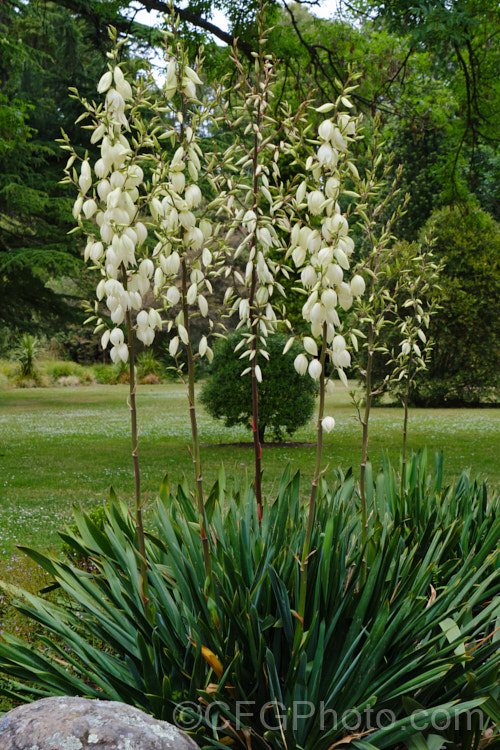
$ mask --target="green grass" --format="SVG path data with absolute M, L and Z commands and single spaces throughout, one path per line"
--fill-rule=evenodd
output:
M 128 425 L 127 386 L 99 386 L 1 391 L 0 396 L 0 551 L 10 555 L 16 543 L 45 547 L 58 541 L 57 532 L 71 517 L 71 505 L 76 502 L 88 507 L 105 499 L 110 485 L 124 498 L 130 499 L 134 491 Z M 409 428 L 409 451 L 427 447 L 430 454 L 444 449 L 447 475 L 449 479 L 465 468 L 488 477 L 492 485 L 500 487 L 500 409 L 441 410 L 412 410 Z M 187 449 L 191 437 L 184 387 L 180 383 L 155 386 L 140 386 L 138 390 L 139 421 L 141 425 L 140 455 L 143 491 L 148 491 L 151 504 L 164 473 L 168 471 L 171 482 L 178 483 L 185 474 L 192 481 L 192 465 Z M 251 440 L 251 433 L 243 428 L 226 429 L 199 408 L 199 423 L 205 486 L 215 480 L 222 460 L 228 476 L 252 477 L 253 456 L 252 447 L 217 445 Z M 352 465 L 357 474 L 360 457 L 361 432 L 346 390 L 339 384 L 334 395 L 327 398 L 327 413 L 335 416 L 337 427 L 325 440 L 324 464 L 329 464 L 329 475 L 341 464 L 345 470 Z M 263 488 L 269 493 L 288 462 L 301 469 L 304 493 L 313 472 L 315 448 L 311 446 L 265 447 L 263 455 Z M 373 411 L 369 453 L 376 468 L 380 464 L 382 449 L 386 449 L 395 460 L 400 453 L 402 410 L 392 407 L 379 407 Z M 294 434 L 294 441 L 314 443 L 314 428 L 312 424 Z

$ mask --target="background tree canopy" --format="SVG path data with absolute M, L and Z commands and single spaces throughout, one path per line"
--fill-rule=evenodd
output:
M 282 100 L 297 104 L 305 92 L 315 91 L 318 104 L 335 97 L 350 68 L 361 73 L 358 90 L 353 94 L 356 111 L 364 114 L 364 141 L 359 141 L 357 159 L 362 166 L 365 144 L 370 142 L 372 117 L 378 112 L 388 149 L 403 166 L 400 196 L 409 191 L 412 200 L 396 228 L 398 238 L 413 241 L 433 212 L 447 205 L 466 204 L 472 198 L 498 222 L 500 218 L 500 8 L 493 0 L 383 0 L 339 0 L 328 19 L 315 16 L 317 1 L 270 0 L 265 9 L 270 48 L 279 60 L 277 110 Z M 107 0 L 4 0 L 0 5 L 0 298 L 0 332 L 42 329 L 48 335 L 64 336 L 71 321 L 73 337 L 82 321 L 81 301 L 87 294 L 79 240 L 70 234 L 72 195 L 60 183 L 66 158 L 56 142 L 62 127 L 82 154 L 90 148 L 85 132 L 74 123 L 80 113 L 77 103 L 68 96 L 68 87 L 77 87 L 83 97 L 95 97 L 95 83 L 104 69 L 108 41 L 107 28 L 110 23 L 130 39 L 125 51 L 130 65 L 139 67 L 143 58 L 153 59 L 161 77 L 162 14 L 170 11 L 168 0 Z M 227 72 L 231 44 L 235 44 L 250 66 L 257 38 L 256 19 L 260 0 L 192 0 L 174 5 L 192 56 L 203 44 L 206 87 Z M 215 10 L 225 14 L 227 30 L 213 21 Z

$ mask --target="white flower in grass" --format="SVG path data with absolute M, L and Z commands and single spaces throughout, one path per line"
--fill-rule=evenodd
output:
M 335 425 L 335 420 L 333 417 L 327 416 L 322 419 L 322 429 L 327 433 L 329 433 L 334 429 Z

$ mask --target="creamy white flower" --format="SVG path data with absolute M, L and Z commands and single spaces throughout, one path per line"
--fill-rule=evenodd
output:
M 313 267 L 309 265 L 304 268 L 301 273 L 301 280 L 304 287 L 309 288 L 313 287 L 316 283 L 317 279 L 317 275 Z
M 322 371 L 322 367 L 320 362 L 318 359 L 314 359 L 309 363 L 308 370 L 309 374 L 312 378 L 316 380 L 320 378 Z
M 299 246 L 294 248 L 292 254 L 292 258 L 294 262 L 296 267 L 302 266 L 305 260 L 306 256 L 306 251 Z
M 168 275 L 175 275 L 178 273 L 180 266 L 180 257 L 177 251 L 173 251 L 166 259 L 164 272 Z
M 124 77 L 123 73 L 120 68 L 116 66 L 113 74 L 114 80 L 117 90 L 125 101 L 132 98 L 132 90 L 130 85 Z
M 303 345 L 305 350 L 314 357 L 318 357 L 318 348 L 316 342 L 313 338 L 305 336 L 303 340 Z
M 89 257 L 95 262 L 98 262 L 102 257 L 104 253 L 104 248 L 102 242 L 96 242 L 91 244 L 90 253 Z
M 113 79 L 113 75 L 111 71 L 108 71 L 102 75 L 98 83 L 97 89 L 98 93 L 105 93 L 112 83 Z
M 196 219 L 194 214 L 190 211 L 186 210 L 181 210 L 179 213 L 179 220 L 184 229 L 188 230 L 194 227 L 196 223 Z
M 310 318 L 311 322 L 320 325 L 325 321 L 326 313 L 325 309 L 321 303 L 317 302 L 311 307 Z
M 334 429 L 335 425 L 335 420 L 333 417 L 327 416 L 328 417 L 323 417 L 322 422 L 322 429 L 327 433 L 329 433 Z
M 154 265 L 152 260 L 148 258 L 144 258 L 141 262 L 138 269 L 140 275 L 148 278 L 152 278 L 155 270 Z
M 319 147 L 317 154 L 317 158 L 320 165 L 331 169 L 335 167 L 338 161 L 338 157 L 336 149 L 332 147 L 329 143 L 324 143 Z
M 96 202 L 92 199 L 87 199 L 83 204 L 83 212 L 86 219 L 90 219 L 97 211 L 97 206 Z
M 319 190 L 315 190 L 308 194 L 307 198 L 308 206 L 309 210 L 312 215 L 317 215 L 321 213 L 322 208 L 325 198 L 323 193 Z
M 88 160 L 84 160 L 82 163 L 80 176 L 79 179 L 79 185 L 83 193 L 86 193 L 91 186 L 92 183 L 91 170 Z
M 199 294 L 197 299 L 200 312 L 203 317 L 206 317 L 208 313 L 208 303 L 206 299 L 203 295 Z
M 362 296 L 365 290 L 365 282 L 362 276 L 356 275 L 351 279 L 350 286 L 351 294 L 356 297 Z
M 184 93 L 189 99 L 196 99 L 196 86 L 194 82 L 190 80 L 186 75 L 182 80 L 181 86 Z
M 347 148 L 347 142 L 344 137 L 341 131 L 337 128 L 335 128 L 332 138 L 332 142 L 335 148 L 341 151 L 345 151 Z
M 201 203 L 202 199 L 202 194 L 200 188 L 195 184 L 190 184 L 185 191 L 184 197 L 188 208 L 195 208 Z
M 209 239 L 212 233 L 212 225 L 210 221 L 206 219 L 202 219 L 199 223 L 199 227 L 203 234 L 205 240 Z
M 109 339 L 114 346 L 120 346 L 124 341 L 124 334 L 122 330 L 118 328 L 114 328 L 109 335 Z
M 349 261 L 347 256 L 342 248 L 339 245 L 335 247 L 334 252 L 335 257 L 339 264 L 343 269 L 348 270 L 349 268 Z
M 330 140 L 333 134 L 334 130 L 334 125 L 331 120 L 324 120 L 320 125 L 318 129 L 319 137 L 326 141 Z
M 347 311 L 352 305 L 353 299 L 349 285 L 344 282 L 342 282 L 338 289 L 338 295 L 339 303 L 343 309 Z
M 327 311 L 334 310 L 337 304 L 337 296 L 336 292 L 332 289 L 325 289 L 321 295 L 321 302 Z
M 179 338 L 180 337 L 176 336 L 171 339 L 171 340 L 169 344 L 169 352 L 172 357 L 175 357 L 176 354 L 178 349 L 179 343 Z
M 313 230 L 309 227 L 305 226 L 298 228 L 299 225 L 296 225 L 297 229 L 295 243 L 300 245 L 301 248 L 305 251 L 307 250 L 309 238 Z
M 201 357 L 205 356 L 207 349 L 207 340 L 206 336 L 202 336 L 202 337 L 199 344 L 198 351 Z
M 327 181 L 325 187 L 325 192 L 328 197 L 332 199 L 336 201 L 340 193 L 340 181 L 336 176 L 331 176 Z
M 180 296 L 180 292 L 176 286 L 172 286 L 168 288 L 168 289 L 165 295 L 166 299 L 171 305 L 175 305 L 179 302 Z
M 185 239 L 186 243 L 195 250 L 199 250 L 204 242 L 204 237 L 202 231 L 197 227 L 193 227 L 186 232 Z
M 349 115 L 345 113 L 340 114 L 338 119 L 339 121 L 339 126 L 343 134 L 350 135 L 354 135 L 356 130 L 355 120 L 351 119 Z
M 294 360 L 294 365 L 295 369 L 299 375 L 304 375 L 307 371 L 308 365 L 308 361 L 306 356 L 301 352 Z

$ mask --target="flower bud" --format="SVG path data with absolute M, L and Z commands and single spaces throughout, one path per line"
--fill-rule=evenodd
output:
M 171 340 L 169 344 L 169 352 L 172 357 L 175 357 L 176 354 L 178 349 L 179 343 L 179 338 L 180 337 L 176 336 L 171 339 Z
M 98 93 L 104 93 L 108 90 L 111 85 L 113 79 L 113 75 L 111 71 L 107 71 L 106 73 L 102 75 L 98 83 L 97 89 Z
M 192 305 L 195 301 L 197 296 L 198 291 L 196 282 L 195 283 L 191 284 L 187 291 L 186 300 L 188 304 L 188 305 Z
M 305 350 L 314 357 L 318 357 L 318 348 L 316 342 L 313 338 L 305 336 L 303 340 L 303 345 Z
M 90 219 L 97 211 L 97 204 L 93 199 L 89 199 L 84 202 L 83 207 L 83 212 L 86 219 Z
M 200 312 L 203 317 L 206 317 L 208 313 L 208 303 L 206 299 L 203 295 L 199 294 L 197 299 Z

